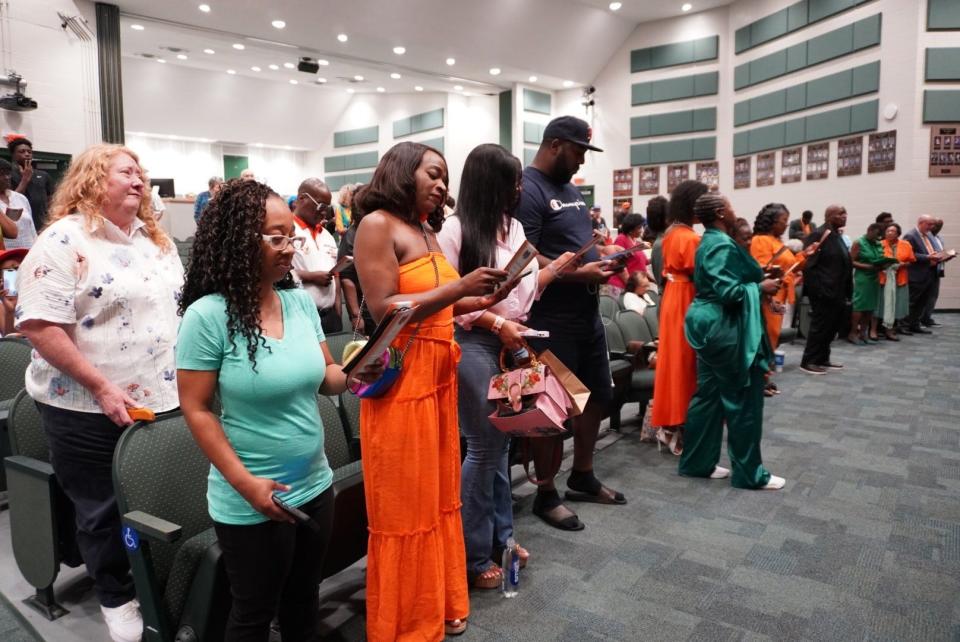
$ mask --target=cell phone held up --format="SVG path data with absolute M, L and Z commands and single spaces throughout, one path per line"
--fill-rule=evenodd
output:
M 18 269 L 4 269 L 2 277 L 3 279 L 3 288 L 5 292 L 5 296 L 10 298 L 18 296 L 17 283 L 17 279 Z
M 274 493 L 271 497 L 274 503 L 285 512 L 295 519 L 298 523 L 306 525 L 316 534 L 323 534 L 323 531 L 319 524 L 303 511 L 298 508 L 292 506 Z

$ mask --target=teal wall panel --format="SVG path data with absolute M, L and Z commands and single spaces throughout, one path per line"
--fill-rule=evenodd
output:
M 678 112 L 658 115 L 651 118 L 651 136 L 660 136 L 674 134 L 682 132 L 690 132 L 693 128 L 693 122 L 692 111 Z
M 783 123 L 772 124 L 749 130 L 749 146 L 751 151 L 773 149 L 785 146 L 785 127 Z
M 874 100 L 854 105 L 774 124 L 739 131 L 734 134 L 733 155 L 740 156 L 785 147 L 875 130 L 878 125 L 879 100 Z M 956 101 L 956 119 L 960 121 L 960 91 L 958 89 Z
M 806 119 L 795 119 L 784 123 L 784 145 L 789 146 L 801 144 L 806 141 Z
M 716 158 L 716 137 L 709 137 L 707 138 L 701 138 L 693 139 L 692 161 L 712 160 Z
M 512 153 L 513 123 L 513 93 L 510 89 L 500 93 L 498 97 L 499 117 L 499 144 Z
M 631 51 L 631 72 L 638 72 L 711 60 L 718 58 L 719 36 L 710 36 L 694 40 L 672 43 Z
M 379 141 L 379 126 L 375 125 L 370 127 L 334 132 L 334 147 L 336 148 L 362 144 L 375 143 Z
M 373 176 L 373 172 L 365 172 L 363 173 L 344 174 L 333 176 L 328 176 L 325 181 L 328 187 L 332 191 L 336 191 L 346 184 L 364 184 L 369 183 Z
M 828 103 L 840 96 L 846 97 L 850 95 L 852 88 L 852 70 L 846 70 L 841 72 L 813 80 L 806 83 L 807 87 L 807 103 L 816 105 Z
M 873 0 L 800 0 L 783 9 L 737 29 L 735 36 L 735 52 L 738 54 L 804 28 L 819 21 L 834 16 Z M 956 4 L 956 0 L 930 0 L 931 3 L 952 3 Z
M 927 25 L 927 30 L 960 30 L 960 3 L 956 0 L 927 0 L 928 4 Z
M 734 110 L 734 122 L 735 126 L 738 126 L 746 124 L 750 121 L 750 108 L 749 101 L 744 101 L 735 103 Z
M 952 48 L 929 48 L 926 51 L 925 76 L 926 81 L 953 81 L 960 80 L 960 47 Z
M 440 137 L 436 138 L 419 141 L 416 141 L 423 144 L 436 149 L 442 153 L 445 153 L 445 142 L 444 137 Z
M 808 136 L 818 139 L 836 138 L 850 133 L 850 108 L 839 109 L 809 116 L 806 120 L 806 128 Z
M 749 140 L 749 135 L 747 131 L 734 133 L 734 156 L 742 156 L 750 153 Z
M 632 166 L 703 160 L 711 160 L 716 158 L 716 137 L 711 137 L 645 143 L 639 143 L 631 145 L 630 154 Z
M 363 153 L 324 157 L 324 172 L 332 172 L 345 171 L 375 167 L 378 163 L 379 159 L 379 155 L 377 151 L 372 151 Z
M 736 66 L 734 74 L 734 84 L 736 91 L 754 85 L 880 44 L 881 36 L 881 14 L 875 14 L 854 23 L 826 33 L 801 43 Z
M 788 13 L 787 33 L 793 32 L 802 28 L 807 24 L 809 12 L 808 4 L 807 0 L 803 0 L 792 5 L 787 9 Z
M 880 74 L 880 61 L 875 62 L 857 67 L 852 70 L 852 83 L 851 96 L 861 95 L 879 90 Z
M 643 83 L 636 83 L 631 86 L 631 104 L 634 105 L 647 104 L 652 102 L 652 87 L 653 83 L 649 82 Z
M 527 111 L 549 115 L 551 114 L 552 98 L 550 94 L 525 88 L 523 91 L 523 98 L 524 110 Z
M 393 122 L 393 137 L 396 138 L 411 134 L 412 119 L 408 117 Z
M 397 138 L 421 132 L 444 127 L 444 108 L 435 110 L 414 115 L 393 122 L 393 137 Z
M 710 131 L 716 129 L 717 111 L 714 106 L 709 108 L 697 109 L 693 110 L 693 131 Z
M 694 96 L 694 80 L 693 76 L 677 77 L 654 82 L 652 101 L 657 102 L 669 101 Z
M 543 131 L 546 126 L 535 123 L 525 121 L 523 125 L 523 137 L 524 143 L 529 143 L 539 145 L 542 140 Z
M 694 77 L 694 88 L 695 96 L 699 96 L 714 95 L 718 93 L 718 72 L 698 74 Z
M 876 100 L 871 102 L 854 105 L 850 108 L 851 111 L 849 133 L 856 133 L 876 130 L 878 126 L 879 102 L 880 101 Z
M 683 133 L 705 131 L 710 131 L 716 129 L 716 107 L 643 116 L 631 117 L 631 138 L 634 139 Z
M 746 102 L 748 106 L 750 116 L 748 122 L 753 122 L 770 118 L 781 115 L 786 112 L 786 89 L 775 92 L 758 97 Z
M 638 83 L 634 83 L 631 88 L 631 104 L 636 105 L 684 99 L 697 96 L 712 95 L 717 94 L 718 80 L 718 71 L 693 75 Z
M 923 123 L 952 122 L 960 122 L 960 90 L 925 90 L 924 96 Z
M 751 47 L 751 30 L 749 25 L 747 26 L 736 30 L 735 35 L 735 51 L 739 53 L 748 49 Z
M 806 90 L 806 83 L 792 86 L 786 89 L 785 113 L 799 111 L 807 107 Z
M 755 22 L 751 26 L 751 39 L 760 42 L 767 42 L 788 34 L 788 9 L 784 9 L 765 17 Z
M 638 117 L 632 117 L 630 120 L 631 139 L 650 137 L 650 116 L 640 116 Z
M 630 152 L 631 166 L 650 165 L 650 145 L 647 143 L 631 145 Z
M 524 166 L 529 166 L 532 162 L 537 153 L 537 149 L 525 147 L 523 151 L 523 162 Z

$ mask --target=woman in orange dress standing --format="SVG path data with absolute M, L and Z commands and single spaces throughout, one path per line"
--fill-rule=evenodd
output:
M 663 278 L 664 288 L 660 309 L 659 326 L 660 332 L 651 423 L 658 428 L 657 437 L 675 456 L 682 454 L 682 427 L 686 420 L 687 409 L 696 388 L 696 356 L 684 336 L 684 318 L 695 294 L 692 278 L 694 270 L 694 258 L 701 238 L 691 229 L 694 221 L 693 205 L 697 198 L 708 191 L 707 186 L 699 181 L 688 180 L 680 183 L 673 191 L 669 207 L 670 226 L 666 232 L 662 244 Z
M 373 642 L 398 640 L 435 641 L 464 632 L 469 606 L 460 495 L 460 464 L 456 378 L 459 349 L 453 339 L 453 316 L 486 308 L 500 299 L 490 296 L 507 274 L 491 268 L 479 268 L 461 278 L 445 259 L 434 235 L 442 227 L 448 180 L 446 162 L 439 151 L 416 142 L 398 143 L 383 156 L 370 183 L 355 196 L 354 214 L 362 217 L 355 238 L 354 257 L 365 300 L 375 320 L 381 320 L 392 303 L 408 300 L 420 306 L 393 344 L 399 351 L 409 344 L 398 381 L 381 397 L 362 399 L 360 426 L 369 533 L 367 580 L 367 638 Z

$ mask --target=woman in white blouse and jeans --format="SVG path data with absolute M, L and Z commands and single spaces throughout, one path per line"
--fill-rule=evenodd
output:
M 494 406 L 486 397 L 490 378 L 499 372 L 499 356 L 502 346 L 513 351 L 523 346 L 522 325 L 538 293 L 557 276 L 557 268 L 573 255 L 567 252 L 541 271 L 533 260 L 528 269 L 532 270 L 505 299 L 486 310 L 456 317 L 457 326 L 455 337 L 463 352 L 459 366 L 459 424 L 467 442 L 467 453 L 462 467 L 461 482 L 462 516 L 470 584 L 476 588 L 495 588 L 500 586 L 501 570 L 497 561 L 513 531 L 512 503 L 508 472 L 509 439 L 487 420 Z M 511 217 L 519 199 L 522 167 L 519 160 L 498 144 L 484 144 L 475 148 L 467 157 L 462 174 L 456 214 L 447 219 L 437 239 L 448 261 L 463 275 L 482 267 L 504 268 L 526 239 L 521 225 Z M 526 563 L 527 552 L 521 548 L 521 562 Z
M 36 349 L 26 375 L 26 390 L 37 403 L 50 448 L 52 465 L 61 486 L 75 507 L 78 547 L 92 578 L 112 640 L 140 640 L 142 624 L 120 532 L 121 524 L 113 490 L 111 469 L 114 449 L 124 427 L 133 423 L 127 409 L 144 406 L 158 413 L 178 408 L 174 350 L 178 321 L 176 312 L 183 281 L 183 268 L 173 243 L 154 220 L 147 180 L 134 152 L 119 145 L 95 145 L 75 158 L 54 196 L 48 225 L 20 267 L 19 300 L 14 315 L 17 326 Z

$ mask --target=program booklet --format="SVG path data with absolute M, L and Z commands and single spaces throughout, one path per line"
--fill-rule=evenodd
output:
M 393 303 L 365 345 L 350 358 L 343 366 L 343 370 L 348 376 L 355 371 L 361 370 L 380 358 L 410 319 L 419 306 L 411 301 Z

